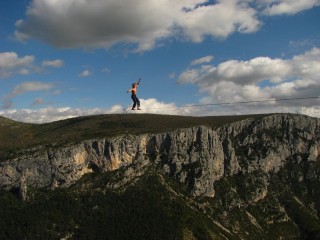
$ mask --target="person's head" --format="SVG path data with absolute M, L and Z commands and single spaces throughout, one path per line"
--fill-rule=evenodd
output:
M 132 85 L 133 88 L 137 86 L 136 82 L 135 84 L 134 82 Z

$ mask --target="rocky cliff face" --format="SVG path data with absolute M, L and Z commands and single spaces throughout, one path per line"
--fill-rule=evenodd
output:
M 95 139 L 78 143 L 71 146 L 58 148 L 47 148 L 43 146 L 20 153 L 20 157 L 8 160 L 1 158 L 0 167 L 0 188 L 7 189 L 20 186 L 21 184 L 34 187 L 61 187 L 68 186 L 76 181 L 86 173 L 110 171 L 132 165 L 143 166 L 149 164 L 156 164 L 167 174 L 188 186 L 193 196 L 201 196 L 214 197 L 215 193 L 214 183 L 222 178 L 239 174 L 249 174 L 256 171 L 261 171 L 267 176 L 271 173 L 276 173 L 291 161 L 299 165 L 301 161 L 308 161 L 311 165 L 319 162 L 320 128 L 320 120 L 300 115 L 284 114 L 277 114 L 258 120 L 249 119 L 226 125 L 216 129 L 212 129 L 202 126 L 185 129 L 181 129 L 167 133 L 132 136 L 128 135 L 105 139 Z M 251 201 L 256 201 L 267 193 L 263 189 L 261 195 Z M 315 176 L 311 172 L 302 177 Z M 132 176 L 136 173 L 131 171 Z M 265 188 L 268 184 L 266 179 Z
M 211 219 L 215 231 L 213 239 L 320 239 L 320 159 L 319 155 L 320 137 L 320 119 L 291 114 L 277 114 L 258 119 L 248 119 L 213 129 L 203 126 L 181 129 L 160 134 L 128 135 L 102 139 L 94 139 L 63 147 L 50 147 L 42 146 L 20 152 L 17 158 L 8 160 L 0 159 L 0 189 L 18 189 L 22 199 L 27 199 L 29 187 L 61 188 L 67 187 L 76 182 L 85 174 L 95 172 L 109 172 L 119 169 L 123 170 L 120 180 L 106 183 L 106 188 L 116 189 L 127 184 L 145 174 L 150 167 L 157 170 L 161 175 L 173 180 L 184 189 L 183 194 L 179 193 L 193 209 L 197 209 Z M 171 192 L 175 191 L 168 187 Z

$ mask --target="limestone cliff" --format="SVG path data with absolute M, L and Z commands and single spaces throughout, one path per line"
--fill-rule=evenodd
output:
M 215 182 L 223 178 L 237 174 L 249 174 L 256 171 L 261 171 L 265 174 L 263 178 L 261 193 L 256 194 L 251 201 L 256 202 L 266 194 L 269 173 L 276 173 L 291 161 L 299 165 L 301 161 L 307 161 L 311 164 L 319 162 L 320 126 L 320 120 L 302 115 L 284 114 L 275 114 L 258 120 L 249 119 L 225 125 L 216 129 L 212 129 L 204 126 L 195 127 L 157 134 L 147 134 L 135 136 L 131 135 L 124 135 L 111 138 L 86 140 L 70 146 L 55 148 L 42 146 L 19 153 L 19 157 L 10 160 L 0 159 L 0 188 L 9 189 L 23 185 L 35 187 L 64 187 L 74 183 L 86 173 L 112 171 L 127 166 L 138 166 L 134 169 L 151 164 L 159 166 L 167 175 L 188 186 L 192 195 L 196 197 L 202 196 L 215 197 Z M 304 178 L 315 177 L 311 167 Z M 133 178 L 136 171 L 130 171 Z
M 22 200 L 27 200 L 24 206 L 28 209 L 28 202 L 32 202 L 33 188 L 56 188 L 60 191 L 46 191 L 67 200 L 79 207 L 72 208 L 75 213 L 85 207 L 89 215 L 97 213 L 101 217 L 99 221 L 107 221 L 109 226 L 113 220 L 106 217 L 121 217 L 126 216 L 137 208 L 138 216 L 156 200 L 152 194 L 158 195 L 157 205 L 143 217 L 151 220 L 158 219 L 152 214 L 161 215 L 162 211 L 156 211 L 159 206 L 168 206 L 170 210 L 164 210 L 168 215 L 155 223 L 156 229 L 171 216 L 176 220 L 180 209 L 188 209 L 181 218 L 185 239 L 320 239 L 320 159 L 319 155 L 320 135 L 320 119 L 294 114 L 275 114 L 260 118 L 251 118 L 213 128 L 202 126 L 187 128 L 156 134 L 126 135 L 87 140 L 63 146 L 40 146 L 18 152 L 15 159 L 0 159 L 0 189 L 8 190 L 15 189 Z M 58 218 L 44 228 L 51 227 L 58 237 L 65 236 L 76 239 L 86 233 L 96 232 L 101 230 L 96 222 L 96 215 L 92 219 L 80 214 L 84 219 L 76 219 L 73 214 L 68 217 L 69 222 L 62 224 L 56 229 Z M 129 207 L 120 205 L 114 198 L 128 201 Z M 123 211 L 113 213 L 110 206 L 119 206 Z M 149 222 L 143 221 L 136 224 L 144 224 L 144 229 L 150 229 Z M 92 174 L 79 180 L 83 175 L 94 172 L 99 173 L 108 172 L 108 174 Z M 86 231 L 90 219 L 94 221 L 90 226 L 91 231 Z M 11 226 L 6 223 L 14 220 L 2 221 L 6 228 Z M 127 200 L 128 188 L 132 198 Z M 124 194 L 113 195 L 113 191 Z M 3 209 L 11 214 L 10 208 Z M 69 192 L 66 188 L 73 184 Z M 199 216 L 194 219 L 189 217 L 194 215 Z M 166 202 L 161 203 L 165 195 Z M 36 196 L 36 203 L 41 200 Z M 131 205 L 132 200 L 138 205 Z M 101 209 L 108 209 L 108 214 Z M 109 229 L 115 229 L 113 224 Z M 140 232 L 139 227 L 133 227 Z M 25 233 L 30 233 L 27 227 Z M 65 209 L 63 204 L 59 208 Z M 58 194 L 65 189 L 62 195 Z

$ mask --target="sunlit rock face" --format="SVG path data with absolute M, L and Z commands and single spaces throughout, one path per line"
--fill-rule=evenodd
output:
M 312 171 L 312 163 L 319 163 L 320 120 L 302 115 L 282 114 L 277 114 L 258 119 L 249 119 L 230 124 L 214 129 L 203 126 L 175 130 L 175 131 L 157 134 L 129 135 L 83 141 L 66 147 L 52 148 L 42 146 L 20 153 L 16 159 L 1 159 L 0 166 L 0 188 L 5 189 L 17 188 L 22 186 L 43 187 L 65 187 L 74 183 L 87 173 L 113 171 L 124 167 L 137 166 L 128 171 L 128 179 L 141 173 L 142 166 L 151 165 L 157 166 L 162 172 L 189 187 L 191 195 L 195 197 L 205 196 L 210 197 L 215 197 L 215 182 L 223 178 L 241 174 L 250 174 L 258 172 L 259 189 L 248 195 L 247 201 L 254 203 L 264 198 L 268 192 L 269 175 L 278 172 L 289 163 L 298 164 L 305 161 L 310 162 L 310 167 L 307 173 L 299 178 L 319 178 L 316 171 Z

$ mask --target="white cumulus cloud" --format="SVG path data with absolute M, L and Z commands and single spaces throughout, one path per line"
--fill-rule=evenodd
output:
M 14 96 L 28 92 L 37 91 L 41 91 L 45 90 L 46 91 L 52 88 L 53 88 L 53 84 L 49 83 L 39 82 L 40 81 L 37 81 L 33 82 L 25 82 L 16 86 L 13 90 L 9 95 L 13 97 Z
M 247 61 L 231 60 L 215 65 L 196 66 L 181 73 L 178 79 L 178 83 L 188 83 L 195 84 L 201 93 L 205 95 L 202 100 L 202 104 L 221 103 L 227 103 L 263 100 L 299 98 L 304 98 L 313 97 L 310 99 L 304 99 L 293 101 L 267 101 L 263 103 L 252 105 L 245 109 L 245 106 L 236 106 L 243 111 L 264 111 L 268 110 L 281 111 L 285 110 L 296 111 L 295 109 L 303 107 L 314 107 L 320 105 L 320 99 L 315 97 L 320 97 L 320 48 L 314 48 L 304 53 L 296 56 L 290 59 L 283 59 L 263 57 L 258 57 Z M 230 104 L 229 106 L 224 106 L 224 110 L 229 109 L 235 110 L 234 105 Z M 265 108 L 260 108 L 262 104 Z
M 260 1 L 257 2 L 263 2 L 264 8 L 263 13 L 267 15 L 275 15 L 286 14 L 290 15 L 295 14 L 301 11 L 307 10 L 320 5 L 320 0 L 264 0 Z
M 250 33 L 258 31 L 262 23 L 258 16 L 265 15 L 294 14 L 320 5 L 320 0 L 219 0 L 215 1 L 207 0 L 134 0 L 58 0 L 32 0 L 27 10 L 25 19 L 21 19 L 16 22 L 15 36 L 18 40 L 25 41 L 29 38 L 36 38 L 60 48 L 75 48 L 79 47 L 88 48 L 108 48 L 118 44 L 128 45 L 138 51 L 150 50 L 156 47 L 158 43 L 167 38 L 181 39 L 194 42 L 202 42 L 207 36 L 223 39 L 236 32 L 243 33 Z
M 224 38 L 235 32 L 247 33 L 257 31 L 261 25 L 257 17 L 257 10 L 253 8 L 243 0 L 227 0 L 214 2 L 207 0 L 150 0 L 146 1 L 142 0 L 131 1 L 127 0 L 61 0 L 57 1 L 47 0 L 33 0 L 27 10 L 25 19 L 21 19 L 16 22 L 16 38 L 24 41 L 30 38 L 36 38 L 61 48 L 89 47 L 110 47 L 118 43 L 135 45 L 137 51 L 149 50 L 155 47 L 158 41 L 170 37 L 183 37 L 194 42 L 202 41 L 205 36 Z
M 88 77 L 93 73 L 89 70 L 85 70 L 78 75 L 81 77 Z
M 197 65 L 211 62 L 212 61 L 214 57 L 209 55 L 209 56 L 204 57 L 197 59 L 193 60 L 191 63 L 191 65 Z
M 17 53 L 13 52 L 0 52 L 0 78 L 8 77 L 12 75 L 13 74 L 22 74 L 24 75 L 29 73 L 32 68 L 32 66 L 34 62 L 34 56 L 29 56 L 19 57 Z
M 13 104 L 12 102 L 12 98 L 17 97 L 15 96 L 20 95 L 29 92 L 43 91 L 47 91 L 53 88 L 55 86 L 54 85 L 50 83 L 46 83 L 38 81 L 33 81 L 31 82 L 25 82 L 15 86 L 11 92 L 4 96 L 2 108 L 7 109 L 11 108 Z M 36 103 L 37 101 L 33 102 Z M 39 99 L 38 102 L 39 104 Z
M 46 60 L 42 62 L 42 66 L 49 67 L 53 67 L 58 68 L 63 66 L 64 65 L 64 61 L 62 60 L 56 59 L 58 60 Z

